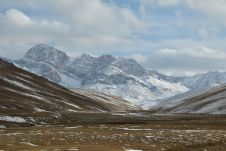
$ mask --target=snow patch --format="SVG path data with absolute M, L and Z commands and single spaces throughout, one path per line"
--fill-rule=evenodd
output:
M 144 150 L 132 149 L 125 149 L 125 151 L 142 151 Z
M 5 128 L 7 127 L 4 125 L 0 125 L 0 129 Z
M 20 117 L 18 117 L 14 116 L 16 117 L 10 116 L 1 115 L 0 118 L 0 120 L 10 122 L 23 123 L 27 122 L 26 121 L 26 120 Z
M 49 112 L 47 111 L 46 110 L 36 107 L 33 109 L 37 112 Z
M 74 104 L 66 102 L 60 101 L 68 105 L 78 109 L 82 109 L 80 107 Z
M 35 98 L 39 100 L 43 100 L 42 101 L 46 99 L 40 96 L 26 93 L 22 93 L 23 95 Z
M 66 150 L 73 151 L 78 151 L 78 149 L 76 148 L 71 148 Z
M 71 88 L 79 88 L 81 85 L 81 81 L 79 79 L 72 77 L 71 77 L 67 75 L 62 73 L 58 73 L 61 78 L 61 80 L 60 84 L 66 87 Z
M 68 109 L 69 112 L 79 112 L 77 111 L 72 109 Z
M 38 145 L 30 143 L 31 142 L 19 142 L 20 144 L 24 144 L 30 146 L 37 147 Z
M 12 80 L 5 78 L 2 77 L 0 78 L 8 83 L 16 86 L 24 89 L 29 90 L 36 91 L 30 87 L 27 86 L 22 83 L 18 82 L 19 81 Z

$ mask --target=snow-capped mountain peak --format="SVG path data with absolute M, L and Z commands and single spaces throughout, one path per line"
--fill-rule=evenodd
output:
M 115 63 L 114 61 L 114 66 L 124 71 L 129 74 L 136 76 L 143 76 L 146 72 L 144 68 L 140 65 L 133 59 L 129 58 L 130 59 L 124 58 L 119 58 Z
M 76 88 L 91 89 L 113 95 L 121 97 L 139 105 L 147 107 L 154 105 L 158 99 L 160 99 L 184 92 L 189 89 L 184 86 L 167 80 L 158 75 L 161 74 L 151 74 L 150 71 L 146 70 L 133 59 L 120 57 L 116 57 L 111 55 L 103 55 L 99 57 L 94 57 L 87 54 L 83 54 L 77 57 L 73 58 L 68 57 L 65 53 L 56 49 L 45 44 L 39 44 L 29 49 L 26 55 L 21 59 L 14 61 L 15 64 L 20 67 L 38 74 L 43 76 L 50 80 L 70 88 Z
M 30 48 L 26 54 L 22 59 L 25 59 L 37 62 L 44 62 L 52 65 L 57 67 L 61 65 L 70 58 L 65 54 L 65 53 L 54 48 L 46 44 L 38 44 L 31 48 Z

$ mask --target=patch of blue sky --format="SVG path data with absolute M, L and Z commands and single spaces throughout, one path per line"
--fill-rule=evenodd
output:
M 226 28 L 223 28 L 219 31 L 218 31 L 217 35 L 218 33 L 218 38 L 225 38 L 226 36 Z
M 140 1 L 138 0 L 105 0 L 103 1 L 109 4 L 115 5 L 119 7 L 126 8 L 130 9 L 132 12 L 138 13 L 139 11 L 140 5 Z
M 9 0 L 10 1 L 1 1 L 0 8 L 0 12 L 3 13 L 10 9 L 16 9 L 20 10 L 24 12 L 27 12 L 28 13 L 32 11 L 32 8 L 27 5 L 26 4 L 26 3 L 21 2 L 17 2 Z

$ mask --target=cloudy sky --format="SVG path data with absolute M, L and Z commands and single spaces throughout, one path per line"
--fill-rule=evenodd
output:
M 161 72 L 171 75 L 189 75 L 214 70 L 226 71 L 226 0 L 47 0 L 0 0 L 0 56 L 16 59 L 23 56 L 29 48 L 38 43 L 46 43 L 66 52 L 70 56 L 75 56 L 82 53 L 86 53 L 97 56 L 104 54 L 110 54 L 118 56 L 131 57 L 147 68 L 152 69 L 156 69 Z

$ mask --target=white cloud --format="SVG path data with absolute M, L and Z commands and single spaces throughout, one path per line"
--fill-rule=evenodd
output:
M 47 43 L 55 40 L 60 37 L 62 38 L 68 34 L 70 30 L 70 26 L 64 23 L 58 21 L 52 20 L 39 19 L 31 17 L 27 15 L 23 12 L 19 10 L 15 9 L 10 9 L 0 14 L 0 48 L 1 56 L 6 57 L 13 58 L 20 57 L 25 54 L 25 53 L 28 49 L 28 48 L 37 43 Z
M 51 30 L 56 31 L 60 31 L 64 33 L 65 33 L 69 32 L 70 28 L 70 26 L 66 24 L 56 21 L 50 21 L 44 20 L 41 22 L 36 24 L 42 26 L 44 28 L 46 28 L 51 31 Z
M 158 0 L 158 4 L 161 6 L 175 6 L 182 3 L 182 0 Z
M 183 0 L 140 0 L 142 6 L 145 7 L 150 7 L 158 5 L 164 7 L 169 7 L 176 6 L 183 3 L 185 1 Z
M 163 48 L 165 49 L 159 49 L 158 51 L 163 54 L 166 55 L 177 55 L 178 51 L 179 50 L 173 49 Z
M 166 73 L 174 73 L 182 71 L 186 74 L 190 74 L 201 71 L 224 68 L 223 62 L 225 57 L 224 51 L 220 51 L 216 49 L 226 50 L 225 35 L 225 25 L 221 25 L 225 22 L 226 14 L 226 9 L 225 1 L 221 0 L 214 1 L 208 0 L 140 0 L 139 6 L 132 7 L 138 7 L 136 11 L 131 7 L 124 5 L 119 6 L 114 3 L 107 3 L 103 0 L 94 0 L 90 1 L 84 0 L 21 0 L 20 2 L 12 0 L 0 0 L 0 55 L 7 57 L 20 57 L 32 46 L 37 43 L 51 43 L 60 49 L 64 50 L 70 55 L 81 53 L 91 53 L 95 55 L 112 53 L 118 55 L 130 56 L 148 68 L 152 68 L 163 71 Z M 195 66 L 194 70 L 189 66 Z
M 172 55 L 176 56 L 176 54 L 179 58 L 181 56 L 194 58 L 205 59 L 223 59 L 223 61 L 226 57 L 226 53 L 221 51 L 208 48 L 204 47 L 198 47 L 196 48 L 190 48 L 174 49 L 160 49 L 156 51 L 158 51 L 163 55 Z
M 114 49 L 128 50 L 132 47 L 138 45 L 138 41 L 142 43 L 139 36 L 147 30 L 148 26 L 145 20 L 140 19 L 134 12 L 127 8 L 121 7 L 107 3 L 101 0 L 83 1 L 85 0 L 51 0 L 47 2 L 42 0 L 31 0 L 30 3 L 23 1 L 24 5 L 37 9 L 41 15 L 39 17 L 27 14 L 17 9 L 12 9 L 21 16 L 23 22 L 30 21 L 31 25 L 28 27 L 22 26 L 18 26 L 18 23 L 12 24 L 9 25 L 9 21 L 5 21 L 8 11 L 0 15 L 4 18 L 0 20 L 0 26 L 2 29 L 2 39 L 4 36 L 4 43 L 9 43 L 12 41 L 19 43 L 23 42 L 25 44 L 34 44 L 38 42 L 46 43 L 53 42 L 60 48 L 71 50 L 69 53 L 75 53 L 71 51 L 80 51 L 87 50 L 84 52 L 90 52 L 90 50 L 95 50 L 95 52 L 102 51 L 102 53 L 109 53 L 105 50 L 116 50 Z M 49 13 L 55 17 L 51 20 L 47 13 L 43 17 L 41 11 Z M 46 6 L 41 7 L 43 2 Z M 18 3 L 19 7 L 22 4 Z M 14 36 L 16 35 L 21 37 Z M 17 22 L 19 22 L 18 18 Z
M 226 53 L 225 54 L 224 51 L 217 50 L 204 47 L 196 47 L 192 48 L 184 48 L 172 49 L 168 48 L 162 49 L 158 49 L 154 51 L 151 53 L 139 53 L 129 56 L 134 59 L 145 67 L 149 69 L 154 69 L 168 75 L 191 75 L 203 73 L 211 70 L 214 71 L 220 70 L 218 71 L 226 70 L 226 63 L 225 65 Z
M 191 8 L 199 11 L 212 16 L 214 17 L 218 17 L 222 19 L 222 17 L 226 18 L 226 1 L 224 0 L 197 0 L 199 1 L 195 0 L 187 0 L 188 6 Z
M 18 10 L 14 9 L 9 9 L 11 10 L 6 11 L 5 18 L 6 16 L 6 19 L 12 23 L 18 26 L 19 24 L 19 26 L 23 26 L 32 25 L 33 23 L 29 17 L 27 16 L 22 12 Z
M 135 53 L 135 54 L 130 55 L 129 58 L 133 58 L 134 59 L 138 62 L 142 64 L 144 64 L 148 62 L 148 56 L 146 56 L 142 54 Z
M 4 28 L 10 33 L 14 35 L 15 35 L 17 31 L 19 34 L 20 32 L 21 36 L 26 35 L 27 32 L 32 31 L 34 35 L 35 34 L 38 32 L 43 32 L 44 34 L 48 31 L 51 31 L 64 33 L 69 31 L 70 30 L 70 26 L 66 24 L 62 23 L 58 21 L 37 20 L 31 18 L 21 11 L 16 9 L 10 9 L 5 12 L 5 14 L 0 14 L 0 19 L 1 17 L 0 23 L 0 27 Z M 1 32 L 4 32 L 2 29 Z
M 157 5 L 161 7 L 172 7 L 181 5 L 186 6 L 193 11 L 198 11 L 208 16 L 214 17 L 211 19 L 217 19 L 217 20 L 226 24 L 226 19 L 225 21 L 226 13 L 226 1 L 224 0 L 141 0 L 141 4 L 144 6 L 149 7 L 155 6 Z
M 79 36 L 96 36 L 100 37 L 102 35 L 106 37 L 112 36 L 113 38 L 132 37 L 135 32 L 141 32 L 145 30 L 146 24 L 143 20 L 139 19 L 132 11 L 127 8 L 123 8 L 113 5 L 105 3 L 100 0 L 93 0 L 88 2 L 83 0 L 58 0 L 51 2 L 56 6 L 60 6 L 56 9 L 61 12 L 70 20 L 70 24 L 72 24 L 74 28 L 74 32 Z

